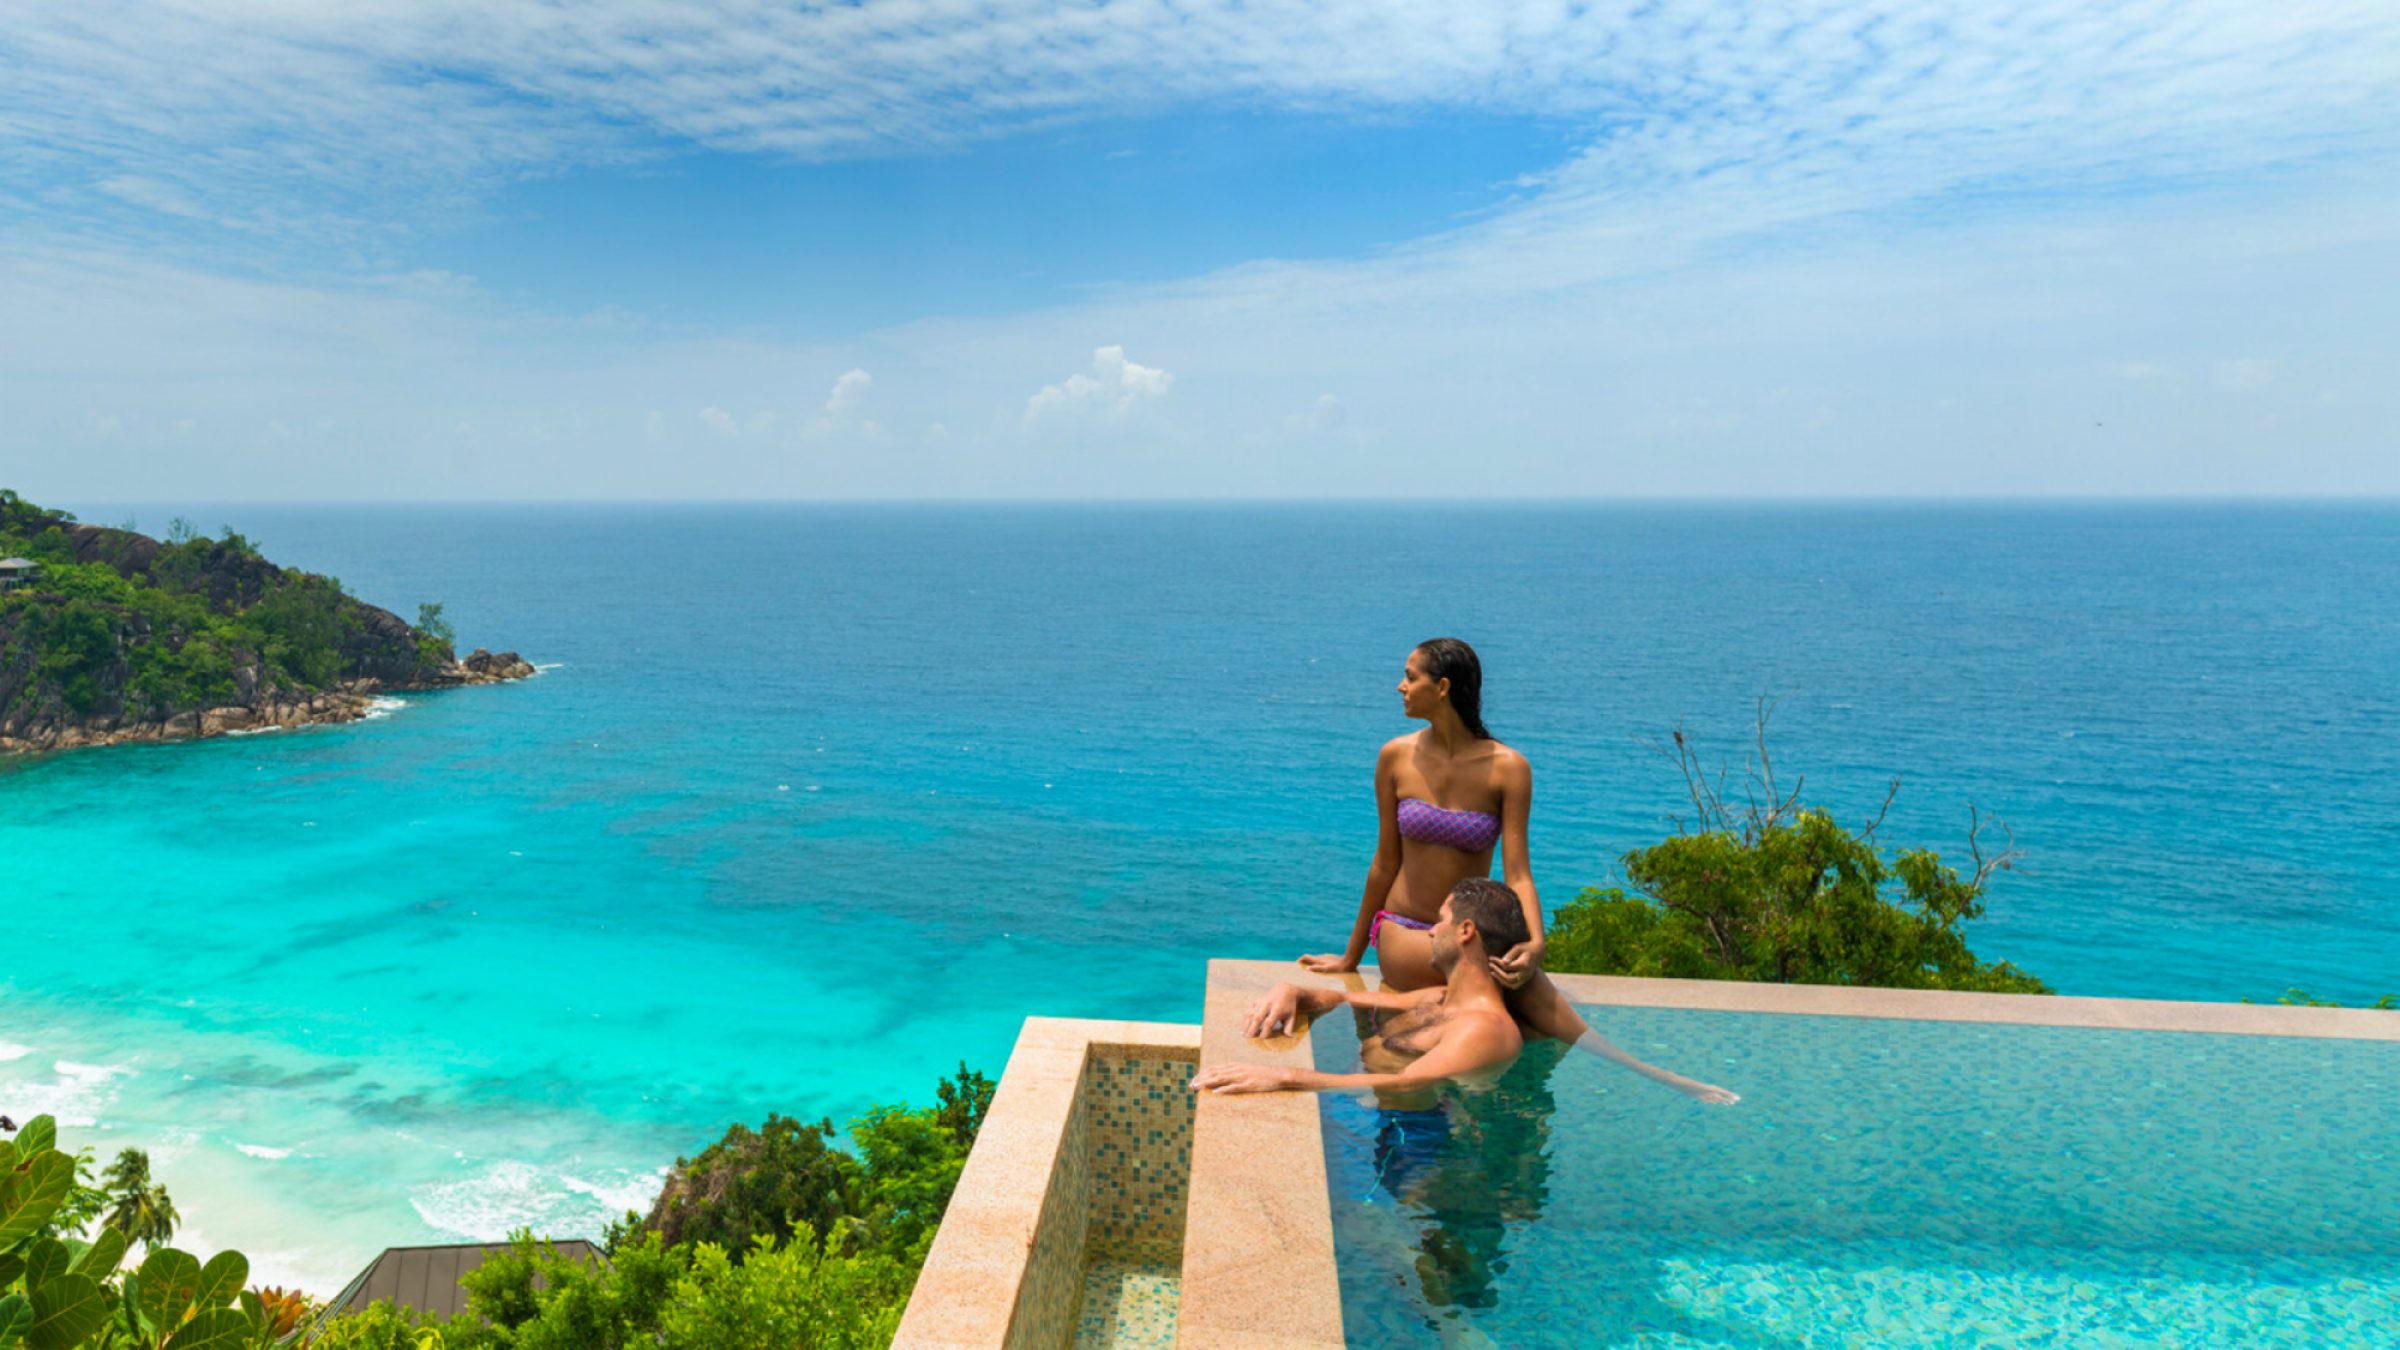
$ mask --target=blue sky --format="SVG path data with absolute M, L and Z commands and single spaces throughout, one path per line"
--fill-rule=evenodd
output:
M 21 14 L 0 32 L 0 479 L 37 498 L 370 499 L 954 497 L 2391 495 L 2400 484 L 2400 12 L 2385 4 L 1853 2 L 1442 5 L 1131 0 L 1060 6 L 989 0 L 794 6 L 739 0 L 364 0 L 348 5 L 90 0 Z

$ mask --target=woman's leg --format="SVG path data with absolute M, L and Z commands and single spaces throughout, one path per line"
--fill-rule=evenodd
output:
M 1407 992 L 1443 983 L 1442 978 L 1433 966 L 1430 934 L 1387 919 L 1379 928 L 1376 945 L 1377 962 L 1383 989 L 1395 992 Z
M 1706 1104 L 1730 1104 L 1739 1100 L 1738 1095 L 1720 1087 L 1697 1081 L 1645 1062 L 1628 1053 L 1591 1028 L 1543 971 L 1537 971 L 1525 985 L 1508 993 L 1507 1001 L 1513 1015 L 1540 1035 L 1569 1044 L 1673 1088 Z
M 1588 1025 L 1545 972 L 1537 969 L 1527 983 L 1516 989 L 1507 991 L 1506 1000 L 1512 1014 L 1539 1035 L 1573 1045 L 1579 1043 L 1589 1031 Z

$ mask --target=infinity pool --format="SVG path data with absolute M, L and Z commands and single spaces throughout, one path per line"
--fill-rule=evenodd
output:
M 1325 1098 L 1325 1141 L 1346 1337 L 1353 1346 L 2004 1346 L 2389 1347 L 2400 1345 L 2400 1043 L 1611 1007 L 1585 1009 L 1591 1024 L 1643 1059 L 1740 1092 L 1739 1105 L 1709 1108 L 1589 1055 L 1537 1046 L 1490 1092 L 1449 1094 L 1430 1110 L 1389 1110 L 1356 1096 Z M 1320 1067 L 1355 1068 L 1357 1042 L 1349 1018 L 1327 1018 L 1311 1036 Z

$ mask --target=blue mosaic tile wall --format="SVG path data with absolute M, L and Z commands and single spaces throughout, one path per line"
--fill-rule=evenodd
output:
M 1196 1049 L 1175 1060 L 1157 1047 L 1094 1047 L 1090 1049 L 1056 1162 L 1006 1344 L 1010 1350 L 1062 1350 L 1074 1344 L 1171 1345 L 1183 1238 L 1195 1100 L 1187 1084 L 1197 1062 Z M 1104 1288 L 1106 1308 L 1086 1308 L 1088 1292 Z
M 1097 1046 L 1083 1076 L 1083 1099 L 1089 1120 L 1090 1176 L 1089 1223 L 1085 1243 L 1088 1254 L 1180 1266 L 1196 1098 L 1187 1085 L 1197 1060 L 1110 1055 Z

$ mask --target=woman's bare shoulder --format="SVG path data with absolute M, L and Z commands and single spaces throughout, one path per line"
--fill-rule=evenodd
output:
M 1522 753 L 1502 742 L 1494 741 L 1492 745 L 1492 767 L 1496 775 L 1507 782 L 1530 781 L 1530 763 Z
M 1388 764 L 1403 758 L 1411 753 L 1416 746 L 1421 732 L 1409 732 L 1393 737 L 1381 747 L 1378 762 Z

